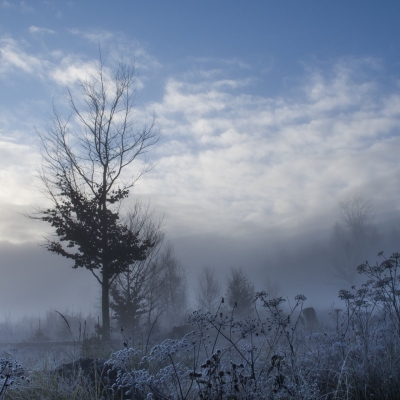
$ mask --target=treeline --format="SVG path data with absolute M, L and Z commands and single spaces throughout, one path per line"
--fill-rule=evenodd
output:
M 172 327 L 186 324 L 188 315 L 195 309 L 214 314 L 218 310 L 235 309 L 237 314 L 246 314 L 253 306 L 255 291 L 254 285 L 245 274 L 241 268 L 232 268 L 224 286 L 218 279 L 216 269 L 209 267 L 204 267 L 197 276 L 197 284 L 193 289 L 194 296 L 189 297 L 189 290 L 185 268 L 179 261 L 170 242 L 166 238 L 162 220 L 156 218 L 155 214 L 148 205 L 145 207 L 137 201 L 133 211 L 128 215 L 129 227 L 138 231 L 140 240 L 145 241 L 151 241 L 154 245 L 148 248 L 144 259 L 130 264 L 128 269 L 119 274 L 112 285 L 110 291 L 110 306 L 116 327 L 122 328 L 127 334 L 134 335 L 140 332 L 145 333 L 161 331 L 171 331 Z

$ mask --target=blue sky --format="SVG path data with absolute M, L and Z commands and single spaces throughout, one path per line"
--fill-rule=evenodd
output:
M 92 72 L 98 57 L 100 47 L 110 66 L 122 57 L 127 61 L 134 59 L 138 74 L 137 114 L 139 122 L 155 112 L 164 137 L 150 157 L 158 167 L 145 177 L 132 192 L 132 196 L 151 202 L 158 213 L 165 216 L 166 229 L 183 262 L 191 271 L 203 265 L 243 265 L 261 271 L 268 263 L 266 254 L 273 248 L 295 243 L 311 243 L 329 234 L 338 214 L 338 204 L 350 195 L 359 194 L 371 199 L 377 208 L 376 219 L 383 230 L 387 219 L 394 221 L 398 218 L 400 169 L 398 161 L 400 118 L 400 3 L 396 1 L 151 1 L 0 1 L 0 215 L 0 239 L 10 252 L 31 251 L 45 234 L 44 227 L 26 220 L 19 213 L 45 201 L 35 187 L 35 167 L 40 162 L 36 131 L 45 128 L 53 102 L 66 113 L 64 91 Z M 54 264 L 54 257 L 42 254 L 44 264 Z M 49 268 L 47 273 L 52 283 L 59 278 Z

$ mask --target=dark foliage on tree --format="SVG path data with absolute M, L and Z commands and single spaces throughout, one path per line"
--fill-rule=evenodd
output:
M 42 210 L 42 220 L 50 223 L 55 229 L 58 240 L 48 242 L 47 247 L 49 251 L 73 260 L 74 264 L 73 268 L 84 267 L 92 271 L 101 284 L 101 278 L 93 272 L 98 270 L 100 275 L 104 275 L 104 265 L 106 265 L 110 283 L 121 273 L 127 271 L 132 263 L 146 259 L 146 250 L 154 244 L 148 239 L 142 240 L 139 236 L 139 232 L 135 232 L 119 222 L 119 215 L 108 208 L 103 212 L 98 206 L 100 194 L 89 199 L 72 188 L 67 181 L 60 179 L 59 184 L 60 194 L 56 195 L 57 201 L 53 209 Z M 121 200 L 128 195 L 128 190 L 115 192 L 106 200 L 106 204 L 112 204 L 116 201 Z M 107 228 L 107 240 L 104 247 L 103 228 L 105 224 Z M 67 246 L 62 245 L 65 241 Z
M 159 133 L 154 127 L 154 117 L 149 125 L 145 125 L 140 128 L 135 127 L 134 111 L 135 83 L 134 68 L 121 62 L 115 70 L 106 69 L 100 60 L 96 76 L 80 82 L 81 97 L 68 90 L 68 102 L 74 116 L 64 121 L 55 108 L 51 123 L 45 133 L 40 133 L 43 163 L 41 178 L 45 186 L 45 192 L 54 204 L 53 208 L 39 210 L 35 217 L 49 223 L 53 227 L 58 238 L 47 243 L 47 250 L 73 260 L 74 268 L 83 267 L 91 271 L 102 287 L 102 306 L 103 340 L 109 340 L 110 336 L 109 291 L 112 283 L 119 274 L 128 270 L 130 265 L 145 258 L 147 249 L 154 244 L 149 241 L 143 240 L 137 231 L 131 229 L 119 219 L 119 208 L 121 201 L 127 197 L 136 180 L 147 171 L 150 167 L 144 163 L 136 176 L 130 179 L 122 176 L 124 169 L 158 142 Z
M 111 286 L 110 292 L 112 299 L 110 304 L 111 308 L 114 312 L 113 318 L 116 319 L 121 327 L 130 331 L 135 329 L 139 325 L 139 321 L 142 316 L 147 313 L 147 305 L 146 298 L 143 294 L 140 286 L 136 281 L 134 276 L 128 271 L 125 275 L 124 286 L 115 284 Z

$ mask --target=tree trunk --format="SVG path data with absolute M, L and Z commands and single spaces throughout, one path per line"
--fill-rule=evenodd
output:
M 110 335 L 110 317 L 109 294 L 109 281 L 108 272 L 103 264 L 102 295 L 102 340 L 105 342 L 109 342 L 111 338 Z
M 102 233 L 103 247 L 102 268 L 103 266 L 102 277 L 102 339 L 105 343 L 110 341 L 110 316 L 109 293 L 110 271 L 108 248 L 108 236 L 107 213 L 107 208 L 106 175 L 106 169 L 104 169 L 103 176 L 103 187 L 101 203 Z

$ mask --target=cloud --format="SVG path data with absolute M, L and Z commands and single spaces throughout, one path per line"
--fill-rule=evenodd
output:
M 303 76 L 292 82 L 290 89 L 273 96 L 254 94 L 254 87 L 261 78 L 250 74 L 253 70 L 238 65 L 241 74 L 225 73 L 221 62 L 207 69 L 204 64 L 194 64 L 178 77 L 171 75 L 166 79 L 162 101 L 137 108 L 136 117 L 139 122 L 155 112 L 165 140 L 150 155 L 157 163 L 157 168 L 140 182 L 135 191 L 137 195 L 151 198 L 156 206 L 169 217 L 175 232 L 194 229 L 200 234 L 212 231 L 242 237 L 259 234 L 263 229 L 284 230 L 295 232 L 322 224 L 328 228 L 334 219 L 331 212 L 342 199 L 354 190 L 362 190 L 397 211 L 399 202 L 396 188 L 397 155 L 395 150 L 399 144 L 399 137 L 395 134 L 400 127 L 400 97 L 395 90 L 389 91 L 382 87 L 376 77 L 384 67 L 381 61 L 370 58 L 342 58 L 330 66 L 308 65 Z M 9 38 L 0 41 L 1 72 L 4 77 L 15 69 L 39 78 L 48 84 L 70 86 L 96 72 L 96 60 L 59 50 L 43 55 L 26 52 L 23 44 Z M 123 40 L 111 49 L 106 47 L 107 59 L 111 64 L 117 60 L 122 48 L 127 48 L 132 55 L 138 49 L 138 60 L 147 66 L 150 76 L 153 66 L 163 67 L 137 43 L 130 44 Z M 91 32 L 73 31 L 90 41 L 101 40 L 107 43 L 115 40 L 114 34 L 107 32 Z M 4 180 L 18 182 L 15 170 L 5 170 Z M 387 187 L 382 184 L 382 180 L 392 183 Z M 10 202 L 9 196 L 1 201 Z M 13 188 L 10 196 L 16 195 Z
M 33 7 L 29 6 L 25 1 L 21 1 L 20 3 L 21 11 L 24 13 L 33 13 L 35 11 Z
M 0 73 L 5 77 L 18 71 L 24 73 L 37 77 L 43 81 L 49 81 L 49 78 L 59 85 L 64 86 L 73 84 L 77 82 L 81 79 L 85 79 L 94 74 L 96 70 L 97 60 L 84 61 L 81 56 L 70 54 L 65 54 L 65 52 L 55 51 L 45 54 L 30 54 L 24 50 L 23 44 L 11 38 L 2 38 L 0 41 Z M 30 27 L 31 32 L 42 32 L 44 28 Z
M 210 65 L 214 65 L 218 64 L 228 66 L 238 67 L 241 69 L 246 70 L 250 70 L 252 69 L 252 65 L 238 58 L 226 58 L 204 57 L 188 57 L 188 60 L 197 64 Z
M 2 37 L 0 41 L 0 74 L 5 78 L 17 72 L 29 74 L 48 82 L 49 78 L 61 86 L 67 86 L 72 85 L 95 74 L 99 60 L 86 57 L 82 55 L 57 49 L 43 53 L 29 53 L 25 50 L 30 44 L 25 41 L 18 41 L 10 37 Z M 158 68 L 162 65 L 152 56 L 136 41 L 129 41 L 122 35 L 118 35 L 105 31 L 88 31 L 72 30 L 73 35 L 79 35 L 89 41 L 102 45 L 102 55 L 106 63 L 105 73 L 109 74 L 112 66 L 118 64 L 121 60 L 121 54 L 132 55 L 132 60 L 126 59 L 126 62 L 134 62 L 136 68 L 141 70 L 142 74 L 137 79 L 137 89 L 143 88 L 146 77 L 142 72 L 154 68 Z M 39 34 L 54 34 L 55 32 L 47 28 L 32 26 L 28 29 L 32 35 Z
M 17 143 L 11 138 L 2 138 L 0 141 L 0 178 L 3 188 L 0 195 L 0 201 L 7 202 L 11 202 L 16 205 L 28 205 L 32 204 L 32 192 L 34 188 L 32 180 L 36 167 L 40 162 L 40 157 L 32 148 L 29 144 Z
M 58 51 L 53 51 L 46 54 L 30 54 L 24 50 L 23 44 L 11 38 L 2 38 L 0 41 L 0 74 L 4 77 L 8 77 L 17 71 L 28 74 L 48 83 L 49 79 L 61 86 L 66 86 L 73 85 L 79 81 L 86 79 L 96 74 L 98 62 L 98 60 L 84 60 L 82 56 Z M 42 32 L 43 28 L 30 27 L 33 32 Z M 107 74 L 108 69 L 104 68 Z
M 71 29 L 70 32 L 75 35 L 78 35 L 95 44 L 103 44 L 115 38 L 115 34 L 108 31 L 100 30 L 85 31 L 77 29 Z
M 37 56 L 31 55 L 24 51 L 21 45 L 15 40 L 11 38 L 0 38 L 0 74 L 10 73 L 15 71 L 15 69 L 27 73 L 42 76 L 43 71 L 47 63 L 46 61 Z
M 0 7 L 3 8 L 15 8 L 15 5 L 14 4 L 9 2 L 5 0 L 4 0 L 0 3 Z
M 96 74 L 97 68 L 97 61 L 84 61 L 78 57 L 71 55 L 63 57 L 60 63 L 52 68 L 49 72 L 49 76 L 59 85 L 65 86 L 69 86 L 74 84 L 79 81 L 87 79 Z
M 70 32 L 75 35 L 77 35 L 96 45 L 100 45 L 101 47 L 103 57 L 112 63 L 115 62 L 120 62 L 122 54 L 130 56 L 135 62 L 136 67 L 142 70 L 147 70 L 151 68 L 161 68 L 161 63 L 154 56 L 150 55 L 142 45 L 137 40 L 130 38 L 128 39 L 124 34 L 111 32 L 106 30 L 87 30 L 71 29 Z
M 162 208 L 179 220 L 173 223 L 181 229 L 185 226 L 198 232 L 222 232 L 227 235 L 245 236 L 269 229 L 280 229 L 295 232 L 321 223 L 328 231 L 334 217 L 333 211 L 340 200 L 352 191 L 361 190 L 370 195 L 379 203 L 390 201 L 391 209 L 399 211 L 396 185 L 386 188 L 384 194 L 373 189 L 383 179 L 387 182 L 396 182 L 398 174 L 396 159 L 400 138 L 397 133 L 400 128 L 400 95 L 383 91 L 370 72 L 371 62 L 360 60 L 356 63 L 345 59 L 339 61 L 326 73 L 318 70 L 308 71 L 306 78 L 288 93 L 273 98 L 236 92 L 237 87 L 245 87 L 246 79 L 238 79 L 235 84 L 227 84 L 223 81 L 206 79 L 202 82 L 170 78 L 167 82 L 162 102 L 152 104 L 149 108 L 154 109 L 165 136 L 165 142 L 159 153 L 160 158 L 157 168 L 139 189 L 140 194 L 159 199 Z
M 52 30 L 47 28 L 32 26 L 29 27 L 29 32 L 32 34 L 55 34 L 55 31 Z

